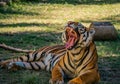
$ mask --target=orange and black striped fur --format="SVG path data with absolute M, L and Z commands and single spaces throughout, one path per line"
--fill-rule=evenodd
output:
M 39 70 L 44 69 L 48 71 L 52 71 L 51 70 L 53 67 L 54 63 L 60 59 L 60 57 L 64 56 L 64 55 L 66 51 L 65 47 L 62 45 L 58 45 L 56 46 L 46 46 L 40 49 L 30 53 L 24 56 L 23 56 L 16 58 L 6 60 L 1 62 L 0 65 L 3 67 L 5 67 L 11 70 L 15 70 L 20 69 L 22 68 L 27 69 Z
M 65 42 L 65 47 L 64 45 L 60 45 L 51 47 L 44 47 L 39 50 L 33 52 L 28 54 L 28 55 L 13 59 L 11 59 L 4 61 L 0 63 L 1 66 L 5 66 L 9 69 L 15 69 L 22 68 L 39 70 L 42 69 L 46 69 L 47 71 L 51 71 L 52 75 L 52 77 L 49 82 L 51 84 L 64 84 L 64 78 L 73 78 L 67 83 L 70 84 L 96 84 L 99 80 L 100 79 L 98 70 L 97 61 L 98 58 L 97 53 L 96 47 L 93 41 L 93 36 L 95 32 L 95 30 L 93 29 L 88 29 L 81 25 L 80 23 L 76 22 L 69 21 L 65 27 L 65 31 L 63 32 L 62 37 L 63 42 Z

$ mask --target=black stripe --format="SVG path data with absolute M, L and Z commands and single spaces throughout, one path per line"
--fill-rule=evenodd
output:
M 62 68 L 60 64 L 58 62 L 58 65 L 63 72 L 65 76 L 65 72 L 67 72 Z
M 79 52 L 75 53 L 70 53 L 74 56 L 75 55 L 81 54 L 79 53 L 83 50 L 81 49 L 80 48 Z
M 23 58 L 22 57 L 18 58 L 22 61 L 23 61 Z
M 77 46 L 77 47 L 74 48 L 76 49 L 81 48 L 81 46 Z M 77 45 L 79 44 L 81 43 L 77 43 Z
M 85 50 L 85 53 L 81 59 L 78 65 L 76 66 L 79 67 L 82 63 L 84 59 L 85 59 L 89 52 L 89 48 L 85 48 L 88 50 Z
M 86 41 L 89 36 L 89 32 L 87 32 L 87 35 L 85 40 L 83 41 Z
M 66 65 L 65 60 L 64 56 L 65 57 L 64 55 L 63 59 L 63 63 L 65 67 L 69 72 L 73 73 Z
M 39 64 L 35 62 L 35 64 L 39 69 L 40 71 L 41 69 L 41 68 Z
M 54 55 L 52 58 L 53 61 L 52 61 L 52 66 L 58 58 L 58 59 L 64 54 L 62 54 L 56 57 L 56 59 Z M 55 59 L 54 58 L 55 58 Z
M 95 64 L 88 70 L 94 69 L 96 66 L 96 64 Z
M 93 56 L 89 58 L 91 59 L 88 60 L 92 61 L 94 58 L 94 56 L 93 55 L 96 49 L 95 48 L 91 56 Z M 90 62 L 89 62 L 86 64 L 85 65 L 81 70 L 85 68 Z
M 27 58 L 27 62 L 28 62 L 30 58 L 28 53 L 26 56 Z
M 58 50 L 58 51 L 54 53 L 56 54 L 63 53 L 64 52 L 65 54 L 66 49 L 60 49 L 62 50 Z
M 91 68 L 87 69 L 89 70 L 94 69 L 96 65 L 94 64 Z M 83 67 L 82 68 L 79 72 L 80 74 L 80 71 L 84 69 L 84 68 L 88 66 L 86 65 Z
M 25 64 L 23 62 L 24 68 L 26 68 Z
M 52 63 L 51 62 L 53 61 L 50 61 L 50 68 L 49 66 L 50 70 L 48 71 L 51 71 L 52 67 Z
M 59 56 L 57 57 L 52 61 L 52 65 L 54 65 L 55 61 L 60 58 Z
M 86 48 L 84 53 L 85 53 L 83 56 L 82 62 L 83 61 L 85 57 L 89 54 L 90 48 L 90 46 Z M 87 53 L 86 54 L 86 52 L 87 52 Z
M 60 47 L 54 46 L 52 47 L 50 47 L 52 48 L 48 50 L 47 53 L 49 53 L 58 49 Z
M 84 31 L 79 34 L 84 34 L 86 32 L 86 28 Z
M 88 62 L 88 63 L 83 66 L 85 67 L 82 67 L 82 68 L 79 72 L 85 68 L 87 67 L 87 65 L 91 62 Z M 93 56 L 92 59 L 89 60 L 92 60 L 94 59 L 94 56 L 93 55 L 96 49 L 95 48 L 91 56 Z M 93 66 L 88 70 L 93 69 L 94 69 L 96 65 Z
M 93 57 L 90 57 L 90 61 L 94 59 L 93 53 L 94 54 L 96 50 L 97 49 L 94 49 L 91 56 Z
M 79 38 L 80 34 L 78 30 L 78 28 L 76 28 L 75 31 L 77 34 Z
M 42 59 L 41 62 L 45 65 L 44 61 Z
M 29 63 L 31 67 L 31 68 L 35 70 L 35 69 L 31 62 L 29 62 Z
M 74 70 L 74 66 L 72 66 L 70 58 L 68 51 L 67 53 L 68 57 L 67 55 L 68 62 L 71 68 L 72 67 Z
M 47 70 L 47 66 L 45 64 L 45 70 Z
M 38 61 L 43 57 L 45 56 L 45 52 L 42 52 L 38 59 L 35 61 Z
M 38 52 L 34 53 L 36 54 L 32 54 L 35 55 L 33 57 L 33 61 L 35 61 L 37 57 Z
M 73 60 L 76 62 L 81 61 L 79 60 L 83 57 L 81 57 L 78 59 Z M 80 54 L 82 50 L 82 48 L 79 52 L 80 53 L 75 55 L 81 56 L 80 55 Z

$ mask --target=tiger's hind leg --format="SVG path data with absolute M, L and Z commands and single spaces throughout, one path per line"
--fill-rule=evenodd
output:
M 0 62 L 0 66 L 4 68 L 8 66 L 10 64 L 8 63 L 15 62 L 22 62 L 31 61 L 33 58 L 31 53 L 30 53 L 27 55 L 15 58 L 8 59 Z
M 37 61 L 41 60 L 42 56 L 43 58 L 45 54 L 44 50 L 48 48 L 46 47 L 44 47 L 40 49 L 31 53 L 26 54 L 28 55 L 17 57 L 18 58 L 14 58 L 3 61 L 0 62 L 0 67 L 7 67 L 8 66 L 10 62 L 30 62 Z
M 13 70 L 24 69 L 34 70 L 38 70 L 45 69 L 46 65 L 41 61 L 39 62 L 10 62 L 7 67 L 9 70 Z
M 31 53 L 30 53 L 24 56 L 21 56 L 19 57 L 6 60 L 0 62 L 0 66 L 2 67 L 6 67 L 10 64 L 8 63 L 15 62 L 27 62 L 40 61 L 41 59 L 42 58 L 43 58 L 45 54 L 43 53 L 45 52 L 33 53 L 35 52 Z

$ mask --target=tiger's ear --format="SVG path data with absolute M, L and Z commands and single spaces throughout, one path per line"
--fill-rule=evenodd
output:
M 91 36 L 92 34 L 92 37 L 95 33 L 95 29 L 94 28 L 90 28 L 89 32 Z
M 65 26 L 65 28 L 69 26 L 70 26 L 71 23 L 72 25 L 73 21 L 68 21 Z

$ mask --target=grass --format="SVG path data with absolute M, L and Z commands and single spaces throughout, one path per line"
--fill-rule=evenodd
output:
M 110 3 L 102 2 L 101 4 L 93 3 L 89 3 L 89 2 L 81 4 L 74 4 L 67 2 L 65 3 L 67 4 L 53 3 L 53 2 L 42 4 L 44 3 L 14 3 L 10 6 L 3 7 L 1 8 L 0 6 L 0 43 L 4 43 L 8 45 L 24 49 L 37 49 L 43 46 L 50 45 L 62 44 L 61 41 L 61 32 L 63 31 L 65 23 L 70 20 L 75 21 L 79 21 L 83 24 L 89 27 L 90 23 L 94 21 L 110 21 L 115 27 L 117 31 L 119 38 L 120 38 L 120 10 L 119 12 L 120 4 L 119 2 L 111 3 L 112 2 L 116 0 L 109 0 L 112 1 Z M 120 75 L 119 77 L 120 71 L 120 60 L 119 62 L 120 56 L 120 39 L 116 39 L 118 40 L 112 41 L 96 41 L 97 48 L 99 57 L 99 63 L 98 61 L 101 78 L 100 84 L 120 84 L 119 79 L 120 81 Z M 15 72 L 9 72 L 6 70 L 0 69 L 0 84 L 48 84 L 48 81 L 50 77 L 50 73 L 43 71 L 36 71 L 22 70 Z M 15 53 L 13 52 L 0 49 L 0 59 L 6 59 L 18 56 L 24 55 L 24 53 Z

